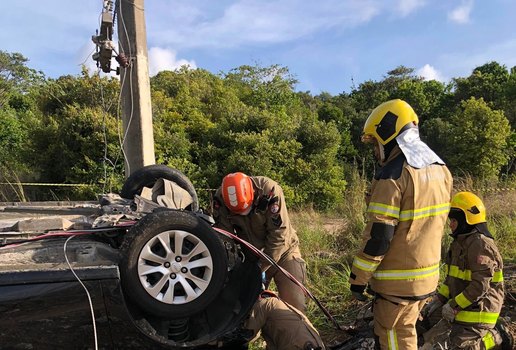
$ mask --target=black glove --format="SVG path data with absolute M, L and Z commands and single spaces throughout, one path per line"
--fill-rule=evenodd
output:
M 350 286 L 350 290 L 352 294 L 353 298 L 363 302 L 368 300 L 368 298 L 364 293 L 366 287 L 365 285 L 361 285 L 351 284 Z

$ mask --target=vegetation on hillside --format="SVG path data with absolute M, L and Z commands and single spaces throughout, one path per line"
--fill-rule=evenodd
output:
M 241 66 L 225 73 L 214 74 L 202 69 L 182 69 L 161 72 L 151 79 L 154 126 L 157 162 L 177 168 L 186 173 L 200 190 L 203 203 L 207 204 L 209 193 L 201 190 L 217 187 L 223 175 L 237 170 L 252 174 L 267 175 L 283 184 L 289 204 L 294 207 L 310 205 L 317 209 L 337 209 L 347 202 L 346 194 L 355 170 L 368 179 L 374 170 L 372 152 L 359 141 L 364 121 L 375 106 L 388 99 L 401 98 L 409 102 L 419 115 L 423 137 L 446 161 L 455 176 L 470 176 L 483 186 L 496 186 L 499 180 L 513 179 L 516 166 L 516 67 L 510 70 L 494 61 L 474 69 L 470 76 L 453 79 L 449 84 L 422 80 L 411 68 L 397 67 L 379 81 L 365 81 L 350 91 L 333 96 L 327 93 L 315 94 L 295 91 L 296 79 L 285 66 Z M 80 75 L 50 79 L 28 67 L 26 58 L 19 54 L 0 51 L 0 183 L 33 182 L 60 184 L 86 183 L 88 187 L 37 189 L 25 186 L 23 196 L 32 200 L 57 198 L 86 199 L 99 192 L 118 191 L 123 180 L 123 164 L 120 146 L 122 138 L 119 104 L 119 81 L 83 71 Z M 20 189 L 14 193 L 4 184 L 1 192 L 4 200 L 19 199 Z

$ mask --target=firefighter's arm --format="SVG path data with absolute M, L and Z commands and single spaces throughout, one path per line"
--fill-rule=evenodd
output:
M 229 214 L 229 210 L 225 206 L 220 196 L 220 188 L 214 196 L 212 205 L 213 207 L 213 216 L 215 223 L 213 226 L 217 228 L 222 229 L 231 233 L 234 233 L 234 229 L 232 224 L 228 218 Z
M 274 196 L 270 201 L 265 214 L 266 218 L 266 230 L 267 232 L 264 249 L 264 253 L 270 256 L 274 261 L 278 262 L 283 254 L 289 247 L 287 247 L 287 239 L 291 234 L 292 227 L 290 223 L 288 212 L 285 204 L 285 200 L 282 192 L 280 189 L 276 188 Z
M 373 192 L 367 209 L 368 223 L 364 231 L 362 239 L 362 247 L 355 256 L 352 266 L 350 276 L 351 292 L 362 292 L 384 257 L 390 247 L 390 243 L 394 235 L 395 229 L 399 219 L 401 198 L 401 190 L 395 180 L 391 179 L 382 179 L 377 182 Z
M 499 267 L 494 253 L 486 244 L 483 240 L 478 239 L 471 244 L 468 249 L 467 255 L 470 271 L 465 271 L 465 275 L 471 274 L 471 281 L 465 289 L 452 300 L 450 302 L 451 306 L 454 307 L 458 306 L 463 310 L 480 299 L 489 290 L 491 282 L 498 282 L 498 280 L 502 275 L 496 271 Z

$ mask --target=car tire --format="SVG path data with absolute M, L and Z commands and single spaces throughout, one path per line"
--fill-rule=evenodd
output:
M 120 263 L 121 280 L 124 294 L 145 313 L 169 319 L 177 319 L 189 317 L 205 309 L 220 293 L 227 277 L 228 261 L 226 251 L 221 239 L 209 224 L 190 212 L 171 210 L 164 210 L 149 214 L 132 227 L 124 238 L 120 251 L 122 255 Z
M 189 193 L 193 200 L 191 207 L 191 211 L 197 211 L 199 208 L 198 197 L 195 189 L 188 177 L 178 170 L 164 165 L 148 165 L 132 173 L 126 180 L 123 186 L 120 194 L 122 198 L 133 199 L 135 195 L 139 195 L 144 187 L 152 187 L 158 179 L 162 178 L 174 182 Z

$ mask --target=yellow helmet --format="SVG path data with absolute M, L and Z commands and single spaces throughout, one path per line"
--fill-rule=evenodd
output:
M 470 192 L 459 192 L 453 197 L 450 205 L 451 209 L 458 209 L 464 212 L 466 217 L 466 221 L 469 225 L 473 225 L 481 223 L 486 222 L 486 212 L 485 207 L 481 199 L 474 194 Z
M 417 125 L 419 121 L 417 115 L 408 103 L 399 99 L 394 99 L 381 104 L 372 111 L 365 123 L 363 131 L 362 142 L 368 142 L 373 136 L 380 144 L 385 145 L 398 136 L 405 126 L 411 123 Z

